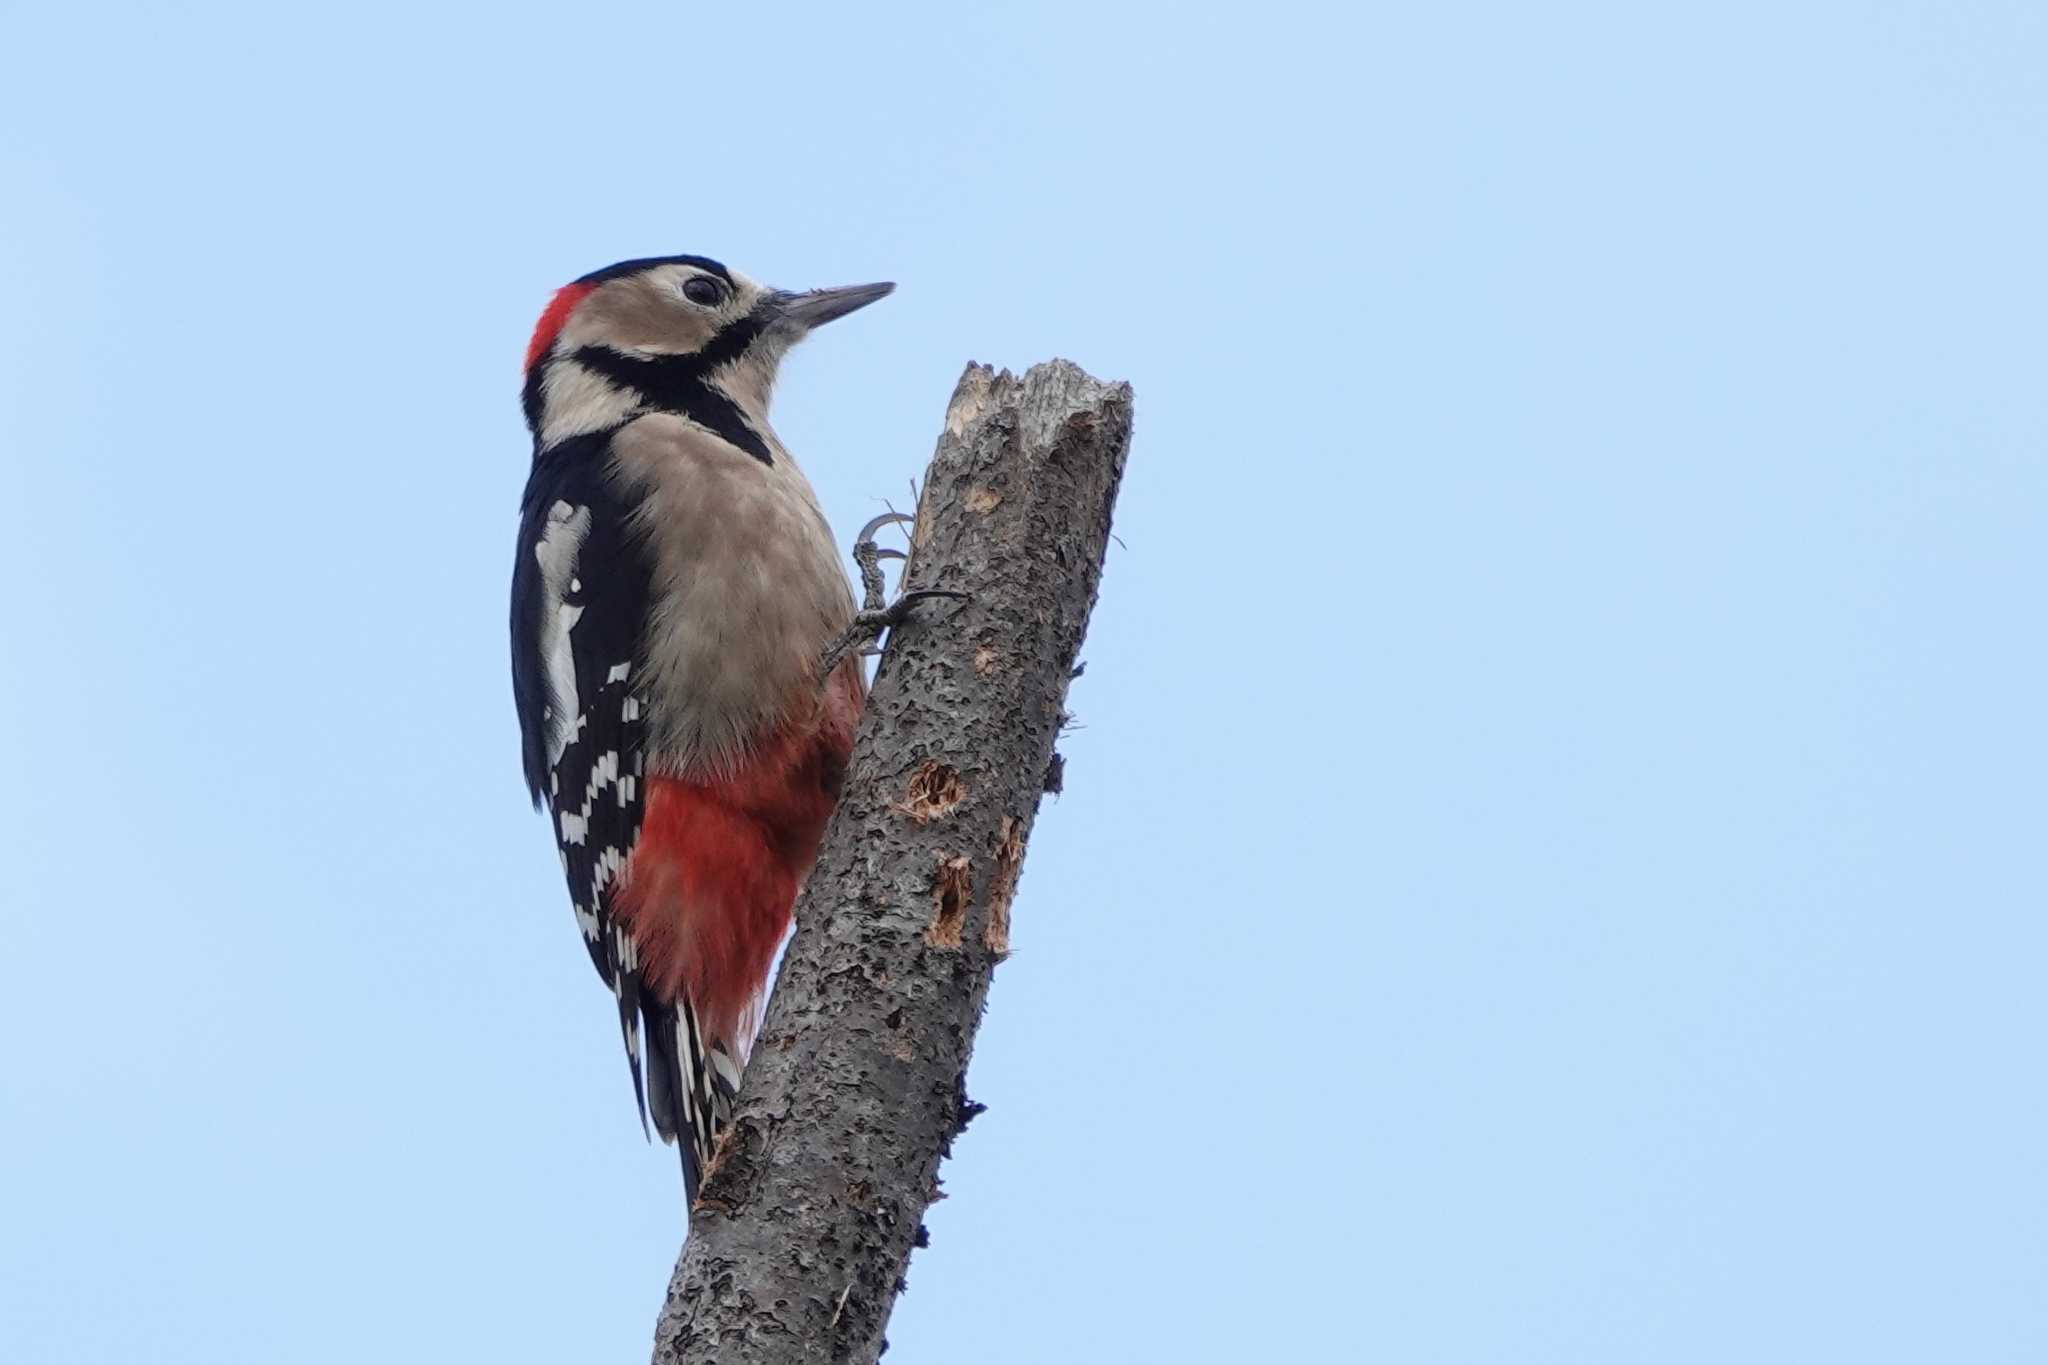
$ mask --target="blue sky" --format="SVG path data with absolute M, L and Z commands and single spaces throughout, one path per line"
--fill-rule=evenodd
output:
M 0 454 L 14 499 L 0 561 L 13 587 L 0 681 L 13 760 L 0 796 L 0 1336 L 18 1361 L 641 1360 L 680 1230 L 674 1160 L 641 1141 L 606 1000 L 579 947 L 543 822 L 522 801 L 502 630 L 516 500 L 528 456 L 515 402 L 521 346 L 551 287 L 622 256 L 701 251 L 787 287 L 895 278 L 898 295 L 818 337 L 788 366 L 777 421 L 845 535 L 921 471 L 960 365 L 1065 356 L 1137 387 L 1137 436 L 1059 800 L 1044 811 L 970 1080 L 989 1110 L 960 1144 L 891 1329 L 891 1361 L 2034 1362 L 2048 1357 L 2043 828 L 2048 319 L 2048 12 L 2031 3 L 886 8 L 531 6 L 0 6 Z

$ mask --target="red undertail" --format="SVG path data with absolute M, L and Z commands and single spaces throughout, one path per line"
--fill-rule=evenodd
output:
M 648 773 L 642 824 L 622 889 L 619 906 L 638 943 L 642 980 L 665 1002 L 688 998 L 706 1035 L 743 1054 L 750 1040 L 737 1036 L 750 1004 L 765 983 L 777 947 L 789 926 L 794 900 L 815 856 L 839 789 L 866 689 L 855 661 L 833 678 L 823 702 L 805 724 L 790 726 L 757 744 L 735 773 L 703 778 Z

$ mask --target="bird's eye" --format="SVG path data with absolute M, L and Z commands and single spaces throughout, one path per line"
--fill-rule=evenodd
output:
M 682 293 L 687 300 L 698 305 L 708 307 L 717 305 L 723 298 L 723 288 L 708 276 L 698 275 L 689 278 L 682 286 Z

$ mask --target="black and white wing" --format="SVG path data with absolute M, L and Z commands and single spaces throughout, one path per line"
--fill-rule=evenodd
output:
M 578 925 L 597 970 L 615 995 L 643 1128 L 649 1107 L 642 1066 L 640 1019 L 665 1040 L 673 1031 L 673 1011 L 643 989 L 634 937 L 615 914 L 614 890 L 639 833 L 644 799 L 643 729 L 633 673 L 652 588 L 646 553 L 605 470 L 607 444 L 602 436 L 563 441 L 537 458 L 524 495 L 511 606 L 513 685 L 522 732 L 525 779 L 536 804 L 549 812 Z M 657 1095 L 657 1120 L 666 1107 Z

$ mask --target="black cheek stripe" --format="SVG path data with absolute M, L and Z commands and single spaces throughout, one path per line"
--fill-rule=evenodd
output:
M 710 375 L 719 367 L 737 360 L 760 334 L 764 324 L 752 314 L 721 329 L 702 350 L 684 355 L 638 357 L 596 344 L 578 348 L 572 359 L 616 383 L 636 391 L 651 407 L 684 415 L 766 465 L 774 465 L 773 457 L 761 434 L 750 424 L 739 406 L 711 383 Z

